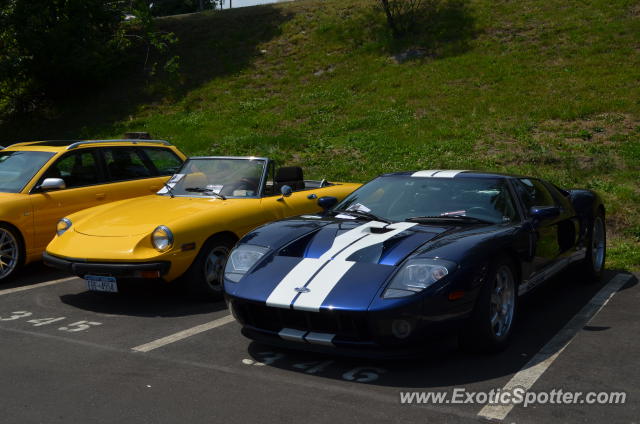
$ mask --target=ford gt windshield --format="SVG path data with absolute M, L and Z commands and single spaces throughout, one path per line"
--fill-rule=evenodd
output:
M 54 154 L 49 152 L 27 151 L 4 151 L 0 153 L 0 192 L 17 193 L 23 190 L 26 185 L 42 167 Z
M 343 217 L 349 218 L 349 211 L 353 211 L 353 218 L 363 216 L 359 211 L 389 221 L 441 222 L 448 221 L 459 223 L 489 223 L 496 224 L 517 220 L 517 213 L 508 187 L 505 181 L 501 179 L 473 178 L 423 178 L 406 175 L 390 175 L 376 178 L 345 198 L 334 210 L 340 212 Z
M 190 158 L 183 166 L 158 193 L 164 195 L 198 197 L 215 197 L 223 199 L 230 198 L 257 197 L 259 194 L 266 165 L 266 160 L 250 158 L 233 158 L 219 157 L 221 158 Z

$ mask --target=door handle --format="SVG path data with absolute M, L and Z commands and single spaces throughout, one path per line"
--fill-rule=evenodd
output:
M 96 194 L 96 200 L 101 200 L 105 199 L 106 195 L 105 193 L 100 193 Z
M 316 199 L 317 197 L 318 196 L 314 193 L 310 194 L 307 197 L 307 198 L 313 200 L 311 199 Z

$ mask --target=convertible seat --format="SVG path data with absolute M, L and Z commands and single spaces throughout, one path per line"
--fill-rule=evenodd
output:
M 279 193 L 282 186 L 287 185 L 291 187 L 295 191 L 299 190 L 303 190 L 305 187 L 302 168 L 293 166 L 291 167 L 281 167 L 277 169 L 274 180 L 275 183 L 274 192 Z

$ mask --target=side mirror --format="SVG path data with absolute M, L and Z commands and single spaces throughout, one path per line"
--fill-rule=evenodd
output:
M 286 185 L 283 185 L 280 190 L 283 197 L 288 197 L 292 195 L 293 190 L 290 186 Z
M 336 197 L 330 196 L 322 196 L 324 197 L 320 197 L 317 201 L 318 206 L 320 206 L 325 212 L 337 204 L 338 200 Z
M 48 191 L 64 189 L 66 188 L 66 185 L 63 179 L 59 178 L 46 178 L 38 188 L 42 191 Z
M 547 221 L 557 217 L 560 215 L 560 208 L 556 206 L 532 206 L 529 212 L 534 221 L 541 222 Z

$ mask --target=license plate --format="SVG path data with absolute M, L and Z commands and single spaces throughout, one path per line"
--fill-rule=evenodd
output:
M 117 293 L 118 289 L 117 285 L 116 278 L 107 276 L 99 276 L 85 275 L 85 279 L 87 286 L 88 290 L 93 291 L 108 292 Z

